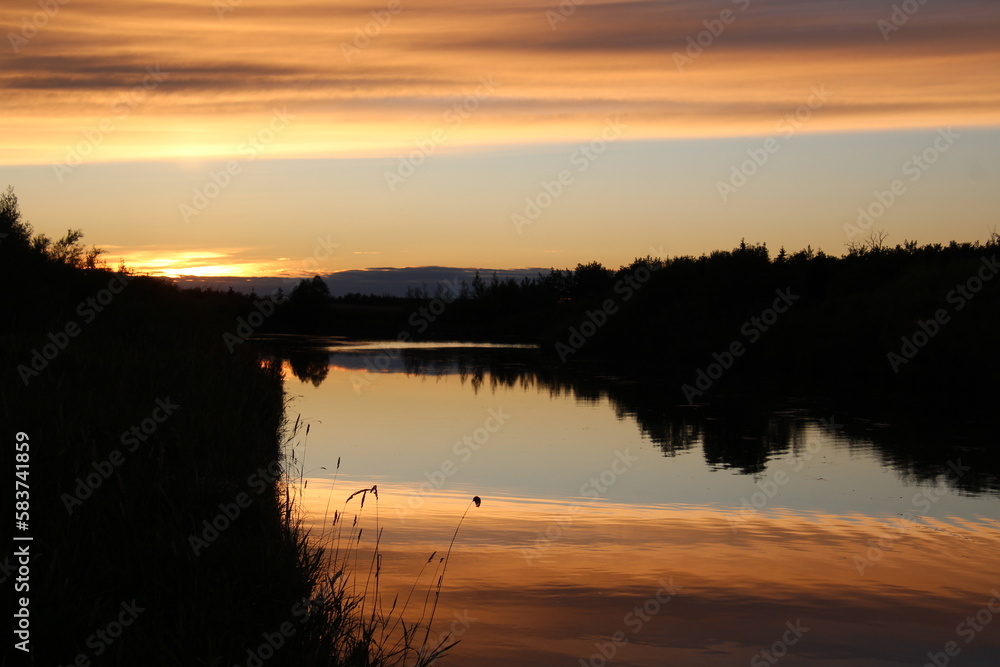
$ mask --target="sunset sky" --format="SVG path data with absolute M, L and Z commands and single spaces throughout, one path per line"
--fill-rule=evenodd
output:
M 645 254 L 694 254 L 737 245 L 741 237 L 795 250 L 808 244 L 841 254 L 861 207 L 874 213 L 870 229 L 886 230 L 889 242 L 984 239 L 1000 219 L 1000 4 L 994 0 L 910 0 L 906 2 L 754 0 L 454 2 L 450 0 L 198 1 L 12 0 L 0 6 L 0 187 L 13 184 L 27 220 L 51 237 L 81 227 L 86 239 L 141 270 L 168 275 L 285 275 L 387 266 L 564 267 L 595 259 L 613 267 Z

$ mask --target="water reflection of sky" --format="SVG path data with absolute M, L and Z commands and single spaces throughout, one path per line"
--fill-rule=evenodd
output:
M 570 665 L 587 664 L 620 631 L 627 637 L 611 665 L 745 665 L 781 638 L 789 622 L 809 629 L 782 664 L 918 665 L 949 641 L 963 641 L 955 626 L 987 605 L 1000 587 L 995 565 L 1000 548 L 1000 521 L 899 522 L 856 515 L 771 511 L 733 525 L 730 511 L 696 506 L 648 507 L 605 503 L 574 512 L 577 503 L 488 496 L 466 517 L 450 560 L 433 637 L 457 618 L 476 618 L 445 665 Z M 401 518 L 386 510 L 406 500 L 380 484 L 384 597 L 406 594 L 416 580 L 418 600 L 436 579 L 436 564 L 425 570 L 429 555 L 443 553 L 471 496 L 460 492 L 437 492 L 418 510 Z M 965 647 L 963 665 L 996 665 L 1000 657 L 1000 622 Z M 315 480 L 306 502 L 316 520 L 324 513 L 329 488 Z M 639 625 L 635 609 L 644 607 L 666 585 L 676 590 L 668 602 L 650 605 L 648 618 Z M 333 492 L 335 510 L 360 481 L 340 480 Z M 376 531 L 371 503 L 357 525 L 371 537 Z M 874 552 L 869 544 L 881 540 L 886 548 Z M 357 500 L 345 516 L 353 518 Z
M 473 493 L 498 492 L 536 498 L 565 499 L 593 493 L 589 480 L 598 479 L 622 455 L 637 459 L 598 494 L 603 501 L 670 505 L 678 503 L 734 507 L 787 508 L 841 513 L 852 512 L 889 516 L 907 512 L 937 516 L 1000 516 L 1000 500 L 994 495 L 968 496 L 943 482 L 918 484 L 905 478 L 894 468 L 881 465 L 874 448 L 839 435 L 815 420 L 797 423 L 793 448 L 769 456 L 764 471 L 749 476 L 708 462 L 701 448 L 690 448 L 668 458 L 630 416 L 617 414 L 606 396 L 581 403 L 573 395 L 528 382 L 513 387 L 484 385 L 474 392 L 470 377 L 445 371 L 455 364 L 434 364 L 432 375 L 402 373 L 402 358 L 388 359 L 401 370 L 369 371 L 366 366 L 384 363 L 365 354 L 333 354 L 329 374 L 317 388 L 291 378 L 287 389 L 295 398 L 290 409 L 313 422 L 309 443 L 309 465 L 332 467 L 340 456 L 344 472 L 356 478 L 379 480 L 416 491 L 433 482 L 436 488 L 463 488 Z M 351 364 L 339 364 L 340 356 L 351 357 Z M 490 413 L 500 414 L 501 425 Z
M 590 394 L 589 401 L 529 378 L 499 383 L 452 360 L 433 364 L 432 372 L 413 372 L 412 359 L 380 370 L 362 350 L 333 355 L 321 384 L 300 382 L 286 369 L 291 415 L 301 414 L 311 425 L 304 453 L 310 483 L 305 501 L 314 525 L 360 487 L 378 483 L 384 596 L 407 591 L 424 567 L 419 591 L 435 576 L 425 563 L 432 552 L 443 553 L 472 494 L 484 497 L 483 507 L 469 511 L 452 555 L 438 617 L 438 630 L 457 617 L 476 618 L 445 665 L 602 665 L 601 649 L 615 652 L 608 665 L 666 665 L 772 664 L 759 652 L 781 640 L 790 622 L 810 628 L 781 660 L 781 664 L 922 665 L 951 640 L 961 647 L 961 665 L 1000 665 L 1000 619 L 966 642 L 957 624 L 987 606 L 1000 587 L 1000 501 L 995 494 L 962 493 L 941 474 L 915 476 L 888 465 L 876 446 L 828 430 L 815 419 L 769 420 L 767 428 L 791 429 L 750 476 L 712 453 L 712 442 L 664 456 L 664 447 L 608 397 Z M 666 581 L 679 589 L 667 603 L 650 603 Z M 640 624 L 629 613 L 647 603 L 658 609 Z M 374 528 L 370 504 L 358 525 Z M 331 490 L 338 457 L 342 465 Z

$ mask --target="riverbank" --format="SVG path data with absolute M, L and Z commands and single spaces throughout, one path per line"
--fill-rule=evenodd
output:
M 280 643 L 272 664 L 327 664 L 314 651 L 322 646 L 323 615 L 306 613 L 318 576 L 285 488 L 286 463 L 282 455 L 284 400 L 279 369 L 261 365 L 249 350 L 230 353 L 221 342 L 221 330 L 231 321 L 226 312 L 237 305 L 219 297 L 185 295 L 159 282 L 116 272 L 66 273 L 63 284 L 37 272 L 29 278 L 49 282 L 46 318 L 17 319 L 16 331 L 4 331 L 4 419 L 10 439 L 22 431 L 30 445 L 30 523 L 24 534 L 31 536 L 31 665 L 83 664 L 98 657 L 107 664 L 243 664 L 269 642 Z M 89 299 L 108 301 L 101 312 L 88 312 Z M 289 621 L 293 634 L 268 641 Z
M 226 337 L 253 306 L 246 297 L 230 293 L 183 291 L 165 281 L 105 269 L 83 259 L 78 235 L 66 243 L 40 242 L 21 221 L 10 191 L 0 201 L 0 279 L 10 288 L 0 307 L 2 416 L 7 444 L 3 472 L 10 490 L 8 509 L 17 513 L 16 538 L 4 545 L 0 582 L 6 593 L 11 665 L 261 665 L 383 664 L 354 617 L 351 599 L 329 585 L 330 561 L 302 529 L 296 504 L 297 462 L 287 454 L 296 431 L 286 424 L 281 368 L 261 361 L 249 346 L 228 344 Z

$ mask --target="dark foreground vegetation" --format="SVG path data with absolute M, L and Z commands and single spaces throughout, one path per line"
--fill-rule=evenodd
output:
M 995 234 L 987 242 L 920 245 L 912 241 L 891 247 L 875 234 L 838 257 L 810 249 L 772 254 L 765 245 L 742 243 L 734 249 L 695 257 L 641 258 L 614 271 L 595 262 L 521 281 L 491 279 L 412 290 L 408 298 L 351 295 L 331 299 L 319 277 L 302 283 L 265 326 L 272 331 L 422 340 L 449 339 L 538 342 L 547 356 L 557 363 L 604 362 L 675 385 L 674 400 L 693 404 L 729 393 L 818 394 L 896 408 L 938 406 L 981 408 L 995 403 L 1000 375 L 1000 347 L 995 343 L 1000 317 L 999 243 Z M 309 309 L 296 308 L 295 297 L 311 302 Z
M 1 586 L 4 590 L 5 652 L 11 665 L 283 665 L 386 664 L 370 634 L 371 622 L 357 619 L 357 600 L 347 597 L 342 581 L 328 579 L 329 557 L 308 544 L 296 514 L 288 459 L 282 457 L 284 406 L 280 369 L 262 362 L 246 345 L 226 345 L 223 336 L 247 310 L 247 299 L 229 294 L 180 290 L 167 282 L 100 268 L 98 249 L 85 250 L 75 231 L 56 242 L 37 234 L 22 220 L 12 191 L 0 196 L 0 277 L 8 288 L 0 305 L 5 489 Z M 27 525 L 14 525 L 14 479 L 23 481 L 17 507 Z M 27 636 L 12 632 L 26 627 L 30 633 L 27 654 L 13 647 Z M 14 542 L 13 535 L 33 537 L 32 541 Z

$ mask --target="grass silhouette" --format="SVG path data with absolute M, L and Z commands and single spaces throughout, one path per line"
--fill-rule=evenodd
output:
M 331 629 L 331 634 L 322 641 L 334 656 L 336 664 L 396 665 L 430 665 L 458 643 L 450 641 L 447 634 L 434 643 L 429 639 L 451 551 L 469 508 L 480 505 L 481 499 L 476 495 L 459 520 L 444 558 L 435 558 L 437 552 L 432 553 L 414 579 L 405 600 L 400 604 L 398 593 L 387 606 L 380 587 L 383 556 L 380 547 L 384 529 L 380 522 L 380 499 L 377 485 L 358 489 L 347 495 L 340 509 L 329 515 L 329 506 L 337 490 L 336 483 L 342 461 L 338 458 L 324 513 L 317 534 L 304 533 L 313 550 L 304 547 L 304 553 L 309 553 L 309 567 L 315 581 L 314 596 L 317 612 L 325 616 L 324 627 Z M 424 577 L 426 567 L 433 562 L 437 564 L 434 575 L 427 584 L 423 608 L 416 620 L 407 620 L 411 599 Z M 304 458 L 294 454 L 294 444 L 288 458 L 299 467 L 297 490 L 286 488 L 286 508 L 301 507 L 295 500 L 303 495 L 308 481 L 304 477 Z M 297 418 L 289 436 L 295 441 L 302 432 L 301 447 L 305 451 L 309 428 Z M 366 503 L 373 514 L 373 525 L 366 533 L 373 536 L 368 547 L 365 542 L 366 529 L 364 512 Z M 428 600 L 432 594 L 434 599 L 428 616 Z M 301 527 L 301 517 L 293 520 Z

